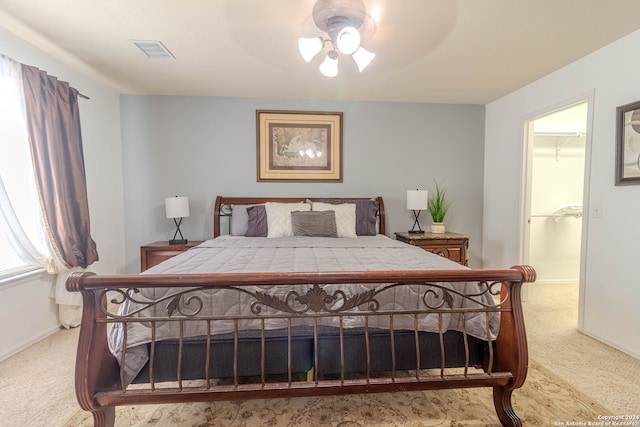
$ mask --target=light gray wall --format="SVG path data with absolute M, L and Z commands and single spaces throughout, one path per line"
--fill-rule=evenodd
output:
M 586 226 L 585 266 L 581 279 L 581 323 L 582 331 L 640 359 L 640 337 L 637 326 L 640 322 L 640 289 L 637 270 L 640 235 L 637 216 L 640 209 L 640 185 L 615 186 L 616 107 L 640 100 L 640 56 L 629 53 L 636 52 L 640 42 L 640 30 L 629 35 L 589 55 L 488 105 L 486 127 L 484 233 L 484 268 L 491 268 L 511 265 L 519 262 L 520 235 L 519 231 L 522 169 L 523 124 L 525 118 L 583 96 L 594 93 L 590 163 L 586 180 L 590 190 L 585 196 L 584 222 Z M 600 215 L 594 215 L 595 206 L 600 208 Z
M 388 234 L 409 229 L 412 224 L 411 214 L 406 209 L 406 190 L 416 188 L 434 190 L 434 180 L 443 181 L 454 203 L 445 221 L 449 230 L 470 235 L 469 265 L 479 268 L 481 260 L 484 136 L 484 106 L 388 103 L 341 102 L 203 97 L 121 96 L 121 115 L 124 170 L 126 234 L 126 269 L 130 272 L 139 272 L 139 245 L 158 240 L 166 240 L 172 237 L 175 227 L 164 215 L 164 197 L 179 195 L 189 197 L 191 216 L 185 219 L 181 228 L 186 238 L 196 240 L 212 237 L 213 202 L 217 195 L 251 196 L 384 196 L 388 217 Z M 344 177 L 343 183 L 268 183 L 256 181 L 256 110 L 340 111 L 344 113 L 343 131 L 344 149 L 343 153 Z M 425 225 L 431 224 L 426 211 L 420 218 Z

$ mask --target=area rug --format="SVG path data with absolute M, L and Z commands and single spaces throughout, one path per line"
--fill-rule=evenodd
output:
M 152 405 L 116 408 L 116 426 L 187 426 L 191 427 L 220 426 L 327 426 L 342 427 L 407 426 L 415 427 L 422 426 L 500 426 L 494 409 L 491 388 L 477 389 L 447 390 L 318 397 L 287 398 L 222 402 Z M 555 423 L 581 422 L 598 421 L 598 415 L 611 415 L 610 411 L 593 401 L 534 361 L 531 361 L 527 380 L 524 386 L 513 394 L 513 406 L 525 426 L 551 426 Z M 64 423 L 63 427 L 83 427 L 93 425 L 90 413 L 79 411 Z

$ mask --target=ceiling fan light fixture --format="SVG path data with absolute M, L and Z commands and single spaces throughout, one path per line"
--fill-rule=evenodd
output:
M 359 47 L 352 55 L 352 57 L 356 63 L 360 72 L 362 72 L 371 62 L 375 58 L 375 54 L 368 51 L 362 47 Z
M 336 44 L 339 51 L 344 54 L 349 55 L 353 54 L 360 46 L 360 41 L 361 39 L 359 31 L 355 28 L 350 26 L 348 26 L 341 29 L 337 35 Z
M 330 50 L 327 54 L 326 58 L 319 67 L 320 72 L 327 77 L 333 77 L 337 76 L 338 72 L 338 53 L 334 50 Z
M 298 43 L 299 50 L 301 55 L 306 62 L 310 62 L 323 48 L 323 40 L 319 37 L 315 37 L 311 38 L 299 38 Z
M 338 54 L 352 55 L 361 73 L 376 55 L 362 48 L 361 43 L 369 39 L 375 31 L 376 24 L 372 17 L 367 14 L 363 0 L 316 0 L 311 16 L 315 28 L 307 32 L 306 36 L 315 35 L 319 29 L 324 35 L 307 38 L 299 38 L 298 44 L 300 52 L 304 60 L 309 62 L 329 44 L 329 50 L 324 60 L 320 66 L 320 70 L 325 76 L 334 77 L 338 74 Z

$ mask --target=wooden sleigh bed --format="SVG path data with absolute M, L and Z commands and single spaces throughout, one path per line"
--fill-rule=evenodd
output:
M 243 198 L 217 197 L 214 214 L 214 238 L 139 275 L 97 275 L 77 272 L 68 278 L 67 290 L 83 293 L 83 313 L 76 363 L 76 392 L 81 408 L 92 412 L 95 426 L 114 426 L 115 406 L 381 392 L 474 387 L 491 387 L 497 416 L 504 426 L 522 426 L 511 404 L 512 392 L 524 384 L 528 362 L 527 344 L 520 295 L 522 283 L 535 281 L 535 271 L 527 265 L 501 270 L 473 270 L 386 237 L 383 199 Z M 282 237 L 250 237 L 261 220 L 264 232 L 265 211 L 275 218 L 276 207 L 296 203 L 311 204 L 331 211 L 331 218 L 345 211 L 350 222 L 355 203 L 357 238 L 304 236 Z M 297 234 L 301 232 L 296 218 L 315 219 L 315 214 L 292 216 Z M 269 257 L 274 258 L 268 268 L 253 264 Z M 239 217 L 249 211 L 249 230 Z M 255 260 L 239 266 L 237 260 L 247 256 Z M 307 253 L 329 254 L 308 261 Z M 231 235 L 221 235 L 226 224 Z

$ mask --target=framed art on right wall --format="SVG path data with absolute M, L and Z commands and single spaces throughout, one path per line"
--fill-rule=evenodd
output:
M 616 123 L 616 185 L 640 184 L 640 101 L 621 106 L 617 108 Z

